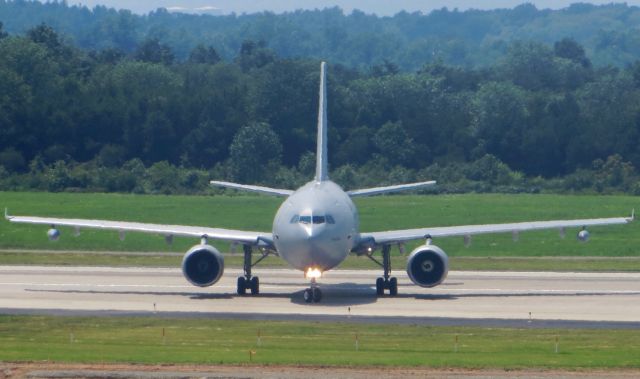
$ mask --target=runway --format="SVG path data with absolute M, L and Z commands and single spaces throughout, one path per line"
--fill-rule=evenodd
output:
M 254 274 L 260 277 L 262 293 L 258 296 L 239 296 L 235 294 L 235 281 L 241 270 L 227 269 L 221 281 L 212 287 L 198 288 L 187 283 L 179 268 L 137 268 L 0 266 L 0 313 L 93 314 L 154 314 L 162 316 L 229 317 L 256 319 L 291 319 L 425 323 L 449 325 L 468 324 L 516 326 L 571 327 L 619 327 L 640 328 L 640 273 L 563 273 L 451 272 L 443 284 L 432 289 L 421 288 L 412 284 L 404 271 L 395 271 L 399 284 L 399 296 L 377 298 L 373 284 L 381 272 L 366 270 L 339 270 L 327 272 L 320 282 L 324 297 L 322 303 L 308 304 L 302 300 L 302 292 L 308 285 L 301 272 L 283 269 L 255 269 Z

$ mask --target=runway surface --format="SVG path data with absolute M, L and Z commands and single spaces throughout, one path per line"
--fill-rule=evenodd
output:
M 451 272 L 445 282 L 436 288 L 427 289 L 414 286 L 403 271 L 396 271 L 399 283 L 399 296 L 377 298 L 374 283 L 380 272 L 367 270 L 339 270 L 327 272 L 320 282 L 323 293 L 322 303 L 308 304 L 302 300 L 302 292 L 308 285 L 301 272 L 283 269 L 256 269 L 253 273 L 261 278 L 260 296 L 239 296 L 235 294 L 235 281 L 241 270 L 227 269 L 221 281 L 212 287 L 198 288 L 187 283 L 179 268 L 128 268 L 0 266 L 0 313 L 93 314 L 151 314 L 174 316 L 232 317 L 254 319 L 294 319 L 393 322 L 425 322 L 433 324 L 477 324 L 513 326 L 524 325 L 550 327 L 619 327 L 640 328 L 640 273 L 553 273 Z

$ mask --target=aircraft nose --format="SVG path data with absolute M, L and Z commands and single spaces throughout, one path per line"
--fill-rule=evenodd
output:
M 309 242 L 311 242 L 315 241 L 319 239 L 323 236 L 325 229 L 324 225 L 320 225 L 308 224 L 310 225 L 305 225 L 304 228 L 306 233 L 305 240 Z

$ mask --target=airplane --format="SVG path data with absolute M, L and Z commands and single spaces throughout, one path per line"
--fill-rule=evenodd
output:
M 122 240 L 125 232 L 132 231 L 164 235 L 169 243 L 175 235 L 200 238 L 200 243 L 192 247 L 186 252 L 182 261 L 182 272 L 187 281 L 196 286 L 207 287 L 219 281 L 224 271 L 224 259 L 219 250 L 209 244 L 208 240 L 220 240 L 243 246 L 244 259 L 243 266 L 244 275 L 237 278 L 237 294 L 245 295 L 248 289 L 252 295 L 259 295 L 259 278 L 252 273 L 252 268 L 263 259 L 270 255 L 280 256 L 294 268 L 303 271 L 311 285 L 303 291 L 304 300 L 309 303 L 321 301 L 322 294 L 317 281 L 323 273 L 339 265 L 351 253 L 370 258 L 382 268 L 383 273 L 375 282 L 377 296 L 384 296 L 387 290 L 391 297 L 398 294 L 397 278 L 391 276 L 391 246 L 402 248 L 407 241 L 424 240 L 423 244 L 413 250 L 407 260 L 406 271 L 413 284 L 429 288 L 441 284 L 447 276 L 449 267 L 448 256 L 442 249 L 433 243 L 433 239 L 439 237 L 462 236 L 468 243 L 472 235 L 511 232 L 516 239 L 519 232 L 544 229 L 559 229 L 562 236 L 567 228 L 580 227 L 577 237 L 581 242 L 589 239 L 587 226 L 625 224 L 635 220 L 634 211 L 630 217 L 525 222 L 513 223 L 435 227 L 371 232 L 360 232 L 358 211 L 351 198 L 426 188 L 437 184 L 432 181 L 346 191 L 329 179 L 327 145 L 327 115 L 326 64 L 322 61 L 320 71 L 319 107 L 318 116 L 316 170 L 314 179 L 295 191 L 211 180 L 211 185 L 239 190 L 286 197 L 275 215 L 271 232 L 246 231 L 194 226 L 168 225 L 117 221 L 21 216 L 9 216 L 5 208 L 5 218 L 11 222 L 52 225 L 47 234 L 51 241 L 60 238 L 59 226 L 74 227 L 77 235 L 80 228 L 93 228 L 119 231 Z M 253 250 L 257 248 L 261 255 L 257 261 L 253 262 Z M 373 252 L 381 250 L 382 262 L 373 257 Z

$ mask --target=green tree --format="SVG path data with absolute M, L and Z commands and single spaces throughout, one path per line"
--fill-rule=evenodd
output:
M 211 120 L 201 123 L 197 128 L 193 129 L 183 138 L 181 150 L 186 154 L 186 158 L 192 166 L 203 168 L 212 167 L 215 163 L 217 159 L 224 155 L 216 141 L 225 133 Z
M 513 164 L 515 168 L 520 166 L 526 158 L 521 155 L 522 140 L 529 124 L 526 92 L 510 83 L 489 82 L 481 86 L 472 100 L 472 116 L 471 133 L 478 141 L 477 152 L 478 158 L 486 153 L 492 154 L 508 164 Z
M 318 66 L 317 62 L 284 60 L 274 64 L 268 65 L 260 69 L 255 69 L 247 74 L 254 80 L 248 101 L 252 112 L 252 120 L 263 120 L 272 126 L 273 130 L 277 133 L 283 145 L 288 146 L 283 159 L 286 164 L 292 166 L 297 164 L 302 154 L 307 151 L 315 151 L 318 98 Z M 329 145 L 333 145 L 336 130 L 329 127 Z M 333 126 L 333 107 L 329 114 L 329 123 Z M 328 99 L 332 98 L 331 91 Z
M 0 166 L 2 166 L 10 172 L 23 171 L 26 167 L 26 162 L 21 152 L 12 147 L 10 147 L 0 152 Z
M 142 134 L 144 142 L 143 147 L 144 156 L 148 162 L 157 162 L 171 158 L 174 158 L 175 150 L 175 141 L 176 137 L 172 123 L 162 112 L 156 111 L 148 113 L 145 121 L 142 127 Z
M 392 164 L 407 165 L 413 160 L 417 152 L 415 145 L 412 139 L 406 132 L 403 127 L 401 122 L 387 122 L 375 133 L 372 142 L 384 157 L 388 158 Z
M 55 52 L 59 52 L 63 49 L 63 45 L 58 35 L 54 29 L 43 23 L 27 31 L 27 37 L 33 41 L 33 42 L 41 44 L 45 46 L 50 50 Z
M 189 162 L 196 167 L 208 168 L 228 158 L 229 148 L 234 136 L 240 128 L 256 118 L 251 111 L 251 104 L 249 99 L 256 83 L 240 71 L 237 65 L 221 63 L 214 65 L 190 64 L 184 65 L 180 71 L 182 83 L 177 101 L 182 122 L 176 126 L 181 140 L 182 151 L 186 153 Z M 260 119 L 267 119 L 264 115 Z
M 7 37 L 8 35 L 3 29 L 3 24 L 4 23 L 0 22 L 0 39 Z
M 473 163 L 467 168 L 467 177 L 472 180 L 487 182 L 487 183 L 495 185 L 504 185 L 509 184 L 513 176 L 512 172 L 508 166 L 493 155 L 488 154 Z
M 100 164 L 106 167 L 119 167 L 125 160 L 126 155 L 126 151 L 123 146 L 117 145 L 108 144 L 103 146 L 97 156 L 98 160 Z
M 373 137 L 374 139 L 374 131 L 365 126 L 350 129 L 348 135 L 335 150 L 335 160 L 337 164 L 363 164 L 372 157 L 370 156 L 374 150 Z
M 229 150 L 232 170 L 235 179 L 244 182 L 251 183 L 260 181 L 267 177 L 266 168 L 269 163 L 279 163 L 282 155 L 282 145 L 278 136 L 268 123 L 252 123 L 240 129 L 234 138 Z
M 547 46 L 540 43 L 532 42 L 516 42 L 510 46 L 504 61 L 504 72 L 509 79 L 515 84 L 529 90 L 541 90 L 547 88 L 555 88 L 558 83 L 558 78 L 555 69 L 553 51 Z
M 574 62 L 579 64 L 585 68 L 591 68 L 591 62 L 587 57 L 584 48 L 573 39 L 571 38 L 566 38 L 554 43 L 554 52 L 555 56 L 562 58 L 568 59 Z
M 630 70 L 632 74 L 636 88 L 640 88 L 640 61 L 636 61 L 630 66 Z
M 594 177 L 597 188 L 601 189 L 606 188 L 620 188 L 626 191 L 630 189 L 637 180 L 634 166 L 629 162 L 625 162 L 623 158 L 619 154 L 615 154 L 606 158 L 606 161 L 599 159 L 593 162 L 593 169 L 595 170 Z
M 244 72 L 250 71 L 252 69 L 258 69 L 265 66 L 270 63 L 274 62 L 276 59 L 275 53 L 267 48 L 266 42 L 263 41 L 255 42 L 251 40 L 247 40 L 242 43 L 239 53 L 236 59 L 237 64 L 241 67 Z
M 173 62 L 175 57 L 171 49 L 168 45 L 160 43 L 159 39 L 151 38 L 144 41 L 139 45 L 134 54 L 135 59 L 143 62 L 156 63 L 167 65 L 171 65 Z
M 172 165 L 166 161 L 162 161 L 152 164 L 147 171 L 149 192 L 154 193 L 170 194 L 175 192 L 178 186 L 178 182 L 179 174 L 175 166 Z
M 122 50 L 115 48 L 107 48 L 96 52 L 94 52 L 91 54 L 99 63 L 106 64 L 115 64 L 119 62 L 125 58 L 125 54 Z
M 202 44 L 198 44 L 191 52 L 189 58 L 189 63 L 204 64 L 215 64 L 221 61 L 221 59 L 217 52 L 212 46 L 206 47 Z

